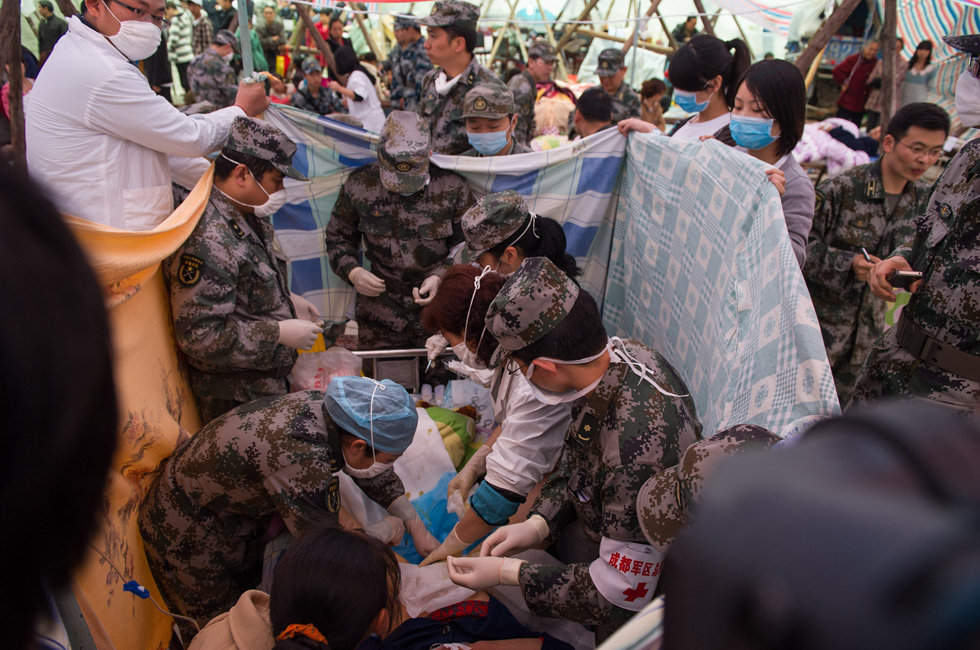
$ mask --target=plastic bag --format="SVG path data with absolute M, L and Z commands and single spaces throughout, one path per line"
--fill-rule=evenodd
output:
M 290 380 L 292 391 L 309 390 L 325 390 L 334 376 L 360 376 L 362 372 L 362 360 L 347 349 L 340 347 L 332 347 L 326 350 L 312 353 L 300 354 L 291 371 Z

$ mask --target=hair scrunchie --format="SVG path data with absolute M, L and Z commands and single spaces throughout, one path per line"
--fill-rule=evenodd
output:
M 290 624 L 275 638 L 278 640 L 284 640 L 293 639 L 297 637 L 305 637 L 317 642 L 328 644 L 327 640 L 313 624 Z

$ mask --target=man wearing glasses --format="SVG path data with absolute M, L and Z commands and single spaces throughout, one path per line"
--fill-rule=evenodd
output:
M 886 259 L 876 264 L 869 274 L 868 282 L 875 295 L 885 300 L 895 301 L 894 284 L 888 277 L 892 271 L 920 271 L 924 277 L 910 285 L 911 298 L 896 325 L 877 339 L 857 384 L 853 403 L 873 401 L 884 397 L 899 396 L 922 399 L 974 414 L 980 411 L 980 140 L 975 139 L 962 147 L 935 185 L 926 210 L 915 222 L 914 237 L 903 243 Z M 956 113 L 964 126 L 980 126 L 980 35 L 943 37 L 948 45 L 971 56 L 969 69 L 960 75 L 955 90 Z
M 269 104 L 262 84 L 240 83 L 234 105 L 206 115 L 186 116 L 156 94 L 134 63 L 152 55 L 160 45 L 162 27 L 167 25 L 163 0 L 85 0 L 85 14 L 69 18 L 69 30 L 47 61 L 26 103 L 27 158 L 31 175 L 45 186 L 59 209 L 66 213 L 125 230 L 150 230 L 173 212 L 172 181 L 192 188 L 208 165 L 202 156 L 217 149 L 226 138 L 235 117 L 258 115 Z
M 914 234 L 914 219 L 924 211 L 929 197 L 929 184 L 919 179 L 939 157 L 950 127 L 949 117 L 944 110 L 931 103 L 912 103 L 901 108 L 890 121 L 881 144 L 883 155 L 875 162 L 854 168 L 817 186 L 814 218 L 807 245 L 806 260 L 803 271 L 819 321 L 841 404 L 846 406 L 853 392 L 856 380 L 876 338 L 883 332 L 886 304 L 870 294 L 866 281 L 873 265 Z

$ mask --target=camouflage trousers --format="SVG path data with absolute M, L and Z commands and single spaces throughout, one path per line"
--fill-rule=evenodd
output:
M 897 327 L 891 327 L 877 340 L 863 368 L 848 408 L 861 404 L 867 404 L 886 398 L 906 397 L 926 399 L 944 407 L 975 414 L 980 412 L 980 382 L 970 380 L 920 360 L 899 346 L 897 342 Z
M 358 349 L 363 350 L 394 349 L 423 347 L 428 336 L 421 325 L 421 307 L 415 303 L 409 289 L 408 296 L 388 291 L 376 297 L 356 295 L 355 316 L 358 327 Z

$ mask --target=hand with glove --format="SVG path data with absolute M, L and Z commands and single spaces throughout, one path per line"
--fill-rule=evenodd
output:
M 403 495 L 388 506 L 387 510 L 392 515 L 399 518 L 404 524 L 405 529 L 412 535 L 413 543 L 417 552 L 424 558 L 440 545 L 439 541 L 427 530 L 418 513 L 407 497 Z
M 515 558 L 484 557 L 474 558 L 457 558 L 450 556 L 447 560 L 449 577 L 455 584 L 478 591 L 487 589 L 498 585 L 509 586 L 519 585 L 519 574 L 521 566 L 526 561 Z
M 398 516 L 385 516 L 379 521 L 363 528 L 365 533 L 387 544 L 398 544 L 404 536 L 405 528 L 403 521 Z
M 434 299 L 441 281 L 441 277 L 434 275 L 426 277 L 418 288 L 413 288 L 413 295 L 415 303 L 423 306 L 428 304 Z
M 454 478 L 450 480 L 447 490 L 447 497 L 450 503 L 456 502 L 464 504 L 469 496 L 470 491 L 480 478 L 486 471 L 486 458 L 491 450 L 490 445 L 484 445 L 476 451 L 470 459 Z M 456 512 L 457 516 L 462 516 L 463 512 Z M 458 497 L 454 497 L 454 492 L 458 493 Z
M 319 323 L 321 317 L 320 313 L 314 304 L 308 300 L 297 294 L 291 292 L 290 296 L 294 309 L 298 319 L 305 320 L 312 322 Z
M 488 536 L 481 547 L 481 557 L 491 556 L 498 557 L 520 552 L 543 542 L 549 535 L 549 527 L 544 518 L 539 515 L 535 514 L 526 521 L 501 527 Z
M 440 332 L 429 337 L 426 341 L 425 346 L 427 353 L 427 357 L 429 361 L 433 361 L 438 357 L 449 347 L 449 342 Z
M 279 329 L 278 343 L 284 346 L 296 349 L 305 350 L 310 349 L 316 341 L 318 334 L 322 333 L 322 328 L 316 323 L 300 319 L 289 319 L 278 321 Z
M 358 294 L 374 297 L 384 293 L 386 289 L 384 280 L 362 267 L 355 267 L 348 273 L 348 278 Z
M 441 545 L 430 553 L 419 565 L 420 567 L 444 560 L 450 556 L 457 556 L 465 550 L 472 542 L 466 542 L 460 539 L 457 533 L 458 524 L 449 534 L 446 539 Z

